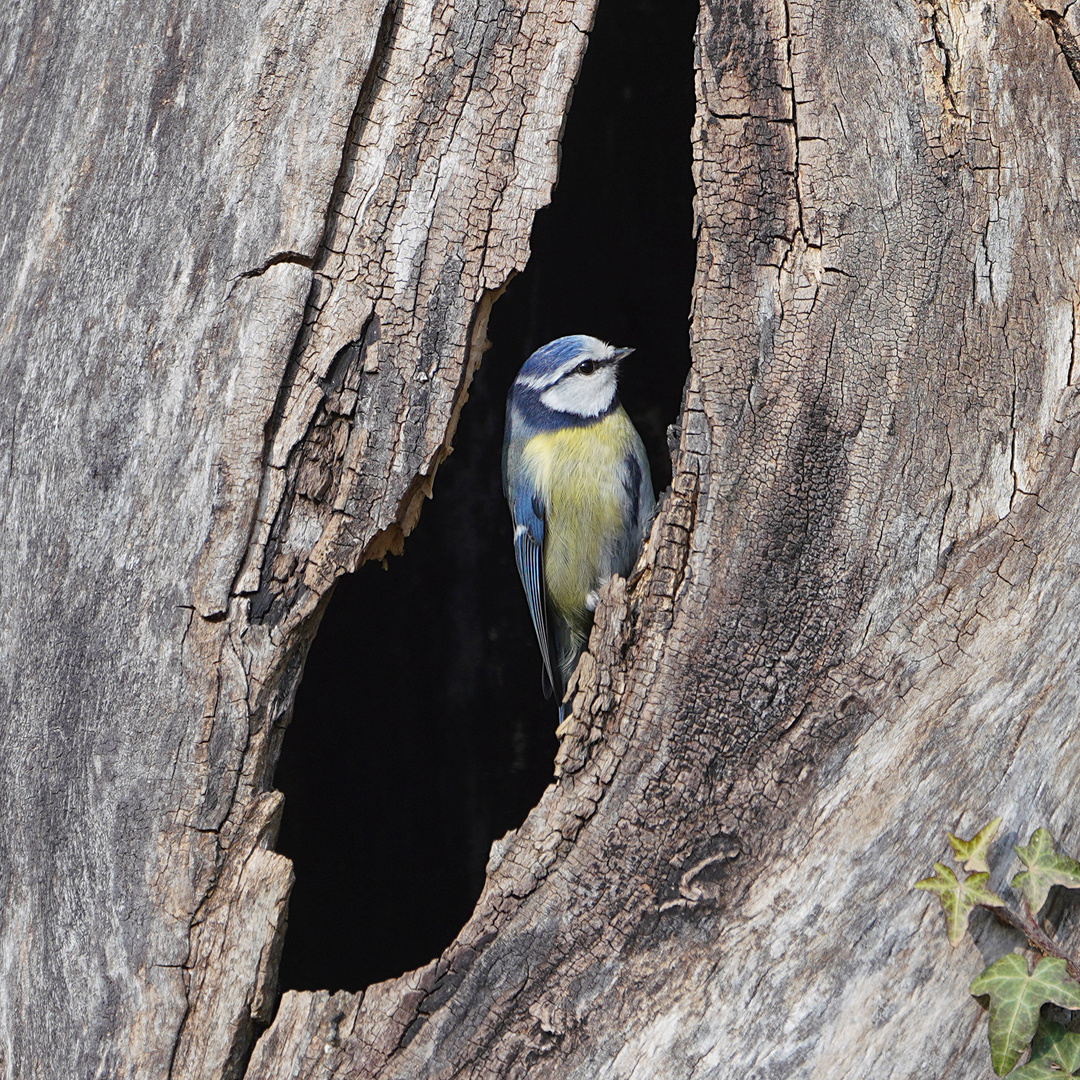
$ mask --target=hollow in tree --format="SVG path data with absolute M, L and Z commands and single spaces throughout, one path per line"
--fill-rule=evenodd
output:
M 677 426 L 672 479 L 636 576 L 603 596 L 548 789 L 518 829 L 493 848 L 478 906 L 442 956 L 387 983 L 335 993 L 273 991 L 292 870 L 272 848 L 282 803 L 270 780 L 306 650 L 334 580 L 401 547 L 448 451 L 498 292 L 527 261 L 530 228 L 556 177 L 559 135 L 594 13 L 594 0 L 356 0 L 238 9 L 131 3 L 70 11 L 59 0 L 13 11 L 3 57 L 2 296 L 0 668 L 0 1055 L 9 1076 L 733 1076 L 983 1076 L 980 1024 L 956 1021 L 972 971 L 923 927 L 926 902 L 908 887 L 937 856 L 939 835 L 1000 816 L 1044 824 L 1068 846 L 1076 788 L 1076 332 L 1078 8 L 1002 0 L 981 4 L 702 0 L 697 29 L 691 365 Z

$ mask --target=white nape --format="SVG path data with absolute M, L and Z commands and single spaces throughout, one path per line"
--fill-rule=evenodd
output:
M 553 386 L 540 395 L 540 400 L 547 408 L 584 417 L 599 416 L 611 406 L 617 390 L 617 364 L 606 364 L 588 375 L 574 371 L 564 376 Z

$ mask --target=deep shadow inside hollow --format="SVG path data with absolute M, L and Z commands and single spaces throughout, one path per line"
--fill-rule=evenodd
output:
M 401 557 L 365 567 L 339 583 L 311 650 L 275 780 L 287 798 L 278 848 L 294 861 L 296 873 L 281 969 L 283 989 L 358 989 L 431 961 L 452 941 L 477 902 L 491 841 L 519 825 L 552 778 L 557 708 L 541 695 L 539 656 L 513 559 L 509 517 L 501 494 L 500 457 L 505 395 L 520 363 L 538 345 L 563 334 L 586 333 L 639 350 L 624 366 L 622 397 L 647 446 L 658 491 L 671 479 L 664 432 L 677 415 L 689 361 L 687 322 L 694 268 L 690 131 L 694 112 L 693 62 L 694 0 L 602 0 L 565 133 L 560 180 L 553 201 L 535 220 L 530 264 L 494 307 L 488 335 L 492 344 L 469 391 L 451 456 L 438 472 L 434 494 Z

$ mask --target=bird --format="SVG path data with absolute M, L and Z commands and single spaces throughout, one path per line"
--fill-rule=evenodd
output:
M 635 349 L 614 347 L 590 335 L 560 337 L 533 352 L 521 367 L 508 393 L 502 463 L 503 489 L 512 517 L 515 557 L 542 656 L 542 680 L 545 697 L 557 694 L 560 724 L 566 716 L 562 697 L 586 642 L 601 588 L 614 575 L 629 576 L 654 512 L 655 501 L 647 455 L 640 436 L 618 399 L 618 366 Z

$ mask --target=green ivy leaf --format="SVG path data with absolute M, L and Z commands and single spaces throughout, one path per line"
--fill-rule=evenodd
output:
M 1080 1069 L 1080 1034 L 1068 1032 L 1061 1024 L 1041 1019 L 1032 1046 L 1031 1060 L 1022 1068 L 1031 1071 L 1025 1075 L 1022 1070 L 1016 1070 L 1009 1077 L 1018 1077 L 1022 1080 L 1043 1080 L 1043 1076 L 1058 1080 L 1064 1077 L 1074 1077 Z
M 965 870 L 972 872 L 988 872 L 989 868 L 986 857 L 989 845 L 997 832 L 1002 820 L 1002 817 L 996 817 L 969 840 L 963 840 L 951 834 L 947 834 L 957 862 L 962 862 Z
M 1062 1080 L 1062 1078 L 1075 1077 L 1080 1066 L 1080 1034 L 1069 1032 L 1059 1023 L 1040 1019 L 1037 1031 L 1033 1041 L 1031 1057 L 1028 1063 L 1009 1074 L 1008 1080 Z
M 1039 828 L 1032 836 L 1027 846 L 1014 849 L 1028 870 L 1016 874 L 1011 883 L 1013 888 L 1022 892 L 1032 912 L 1037 914 L 1044 904 L 1050 888 L 1054 885 L 1062 885 L 1069 888 L 1080 888 L 1080 864 L 1076 860 L 1057 852 L 1055 843 L 1050 833 L 1045 828 Z
M 1009 1073 L 1007 1080 L 1062 1080 L 1073 1075 L 1061 1072 L 1045 1062 L 1033 1060 Z
M 1063 959 L 1043 957 L 1038 961 L 1033 974 L 1029 974 L 1027 962 L 1023 956 L 1011 953 L 991 964 L 971 983 L 970 990 L 973 995 L 980 996 L 986 994 L 990 995 L 989 1032 L 992 1065 L 996 1074 L 1002 1076 L 1015 1066 L 1023 1052 L 1034 1037 L 1042 1005 L 1050 1002 L 1069 1009 L 1080 1009 L 1080 986 L 1067 973 L 1066 963 Z
M 1064 1073 L 1041 1059 L 1037 1061 L 1033 1060 L 1009 1073 L 1007 1080 L 1064 1080 L 1074 1075 L 1070 1073 Z
M 989 873 L 974 873 L 960 881 L 950 868 L 940 863 L 934 863 L 935 875 L 917 882 L 913 888 L 926 890 L 935 894 L 941 903 L 945 915 L 947 937 L 952 947 L 958 945 L 967 931 L 970 913 L 976 905 L 995 907 L 1005 906 L 999 897 L 984 888 L 989 877 Z

